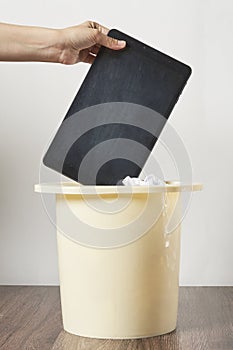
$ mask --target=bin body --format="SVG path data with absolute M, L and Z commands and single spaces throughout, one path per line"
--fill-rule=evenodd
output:
M 176 216 L 176 222 L 180 221 L 180 210 L 177 205 L 180 192 L 138 193 L 132 194 L 129 204 L 122 210 L 115 213 L 106 214 L 95 210 L 95 204 L 100 198 L 96 195 L 88 196 L 88 205 L 85 199 L 85 195 L 75 194 L 56 194 L 57 240 L 59 266 L 61 303 L 64 329 L 73 334 L 90 337 L 119 339 L 128 338 L 139 338 L 159 335 L 170 332 L 176 328 L 178 301 L 179 278 L 180 242 L 180 224 L 171 233 L 167 234 L 166 227 L 171 215 Z M 115 235 L 120 234 L 121 226 L 134 221 L 139 218 L 142 211 L 144 211 L 143 221 L 147 220 L 152 223 L 146 232 L 139 238 L 118 247 L 107 247 L 103 249 L 84 245 L 74 239 L 76 232 L 81 228 L 75 223 L 74 216 L 79 216 L 83 222 L 89 222 L 92 227 L 101 227 L 107 230 L 114 230 Z M 100 199 L 110 202 L 116 199 L 116 194 L 103 194 Z M 125 200 L 127 194 L 121 193 L 117 196 L 117 201 Z M 88 235 L 88 224 L 84 232 Z M 166 206 L 164 201 L 166 195 Z

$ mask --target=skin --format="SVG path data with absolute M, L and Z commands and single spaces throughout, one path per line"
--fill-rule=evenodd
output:
M 104 46 L 114 50 L 119 50 L 125 47 L 126 42 L 115 39 L 107 36 L 109 29 L 95 22 L 88 21 L 79 25 L 61 29 L 54 29 L 38 27 L 24 26 L 0 23 L 0 61 L 26 61 L 49 62 L 59 63 L 63 64 L 70 65 L 80 62 L 84 62 L 92 64 L 101 46 Z

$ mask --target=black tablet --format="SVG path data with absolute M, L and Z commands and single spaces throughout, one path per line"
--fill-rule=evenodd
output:
M 126 47 L 118 52 L 102 47 L 87 74 L 43 159 L 45 165 L 82 184 L 89 185 L 115 185 L 126 176 L 139 176 L 142 169 L 183 89 L 191 73 L 191 68 L 185 64 L 113 28 L 108 35 L 127 42 Z

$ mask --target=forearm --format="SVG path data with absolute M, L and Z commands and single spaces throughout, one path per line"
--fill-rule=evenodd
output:
M 60 56 L 62 51 L 62 47 L 60 39 L 61 32 L 59 30 L 46 28 L 37 27 L 23 26 L 0 23 L 0 61 L 30 61 L 53 62 L 59 62 Z

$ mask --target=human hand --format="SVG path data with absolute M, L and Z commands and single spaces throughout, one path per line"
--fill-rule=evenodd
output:
M 125 41 L 121 41 L 107 36 L 109 30 L 105 27 L 95 22 L 88 21 L 78 25 L 58 30 L 60 34 L 59 45 L 61 52 L 58 59 L 59 63 L 70 65 L 79 62 L 93 63 L 95 58 L 98 53 L 101 46 L 104 46 L 114 50 L 119 50 L 125 47 L 126 43 Z
M 109 30 L 95 22 L 88 21 L 79 25 L 62 29 L 55 29 L 39 27 L 14 25 L 5 23 L 0 23 L 0 61 L 25 61 L 52 62 L 70 65 L 79 62 L 93 63 L 94 60 L 101 46 L 105 46 L 114 50 L 125 48 L 126 42 L 115 39 L 107 36 Z

